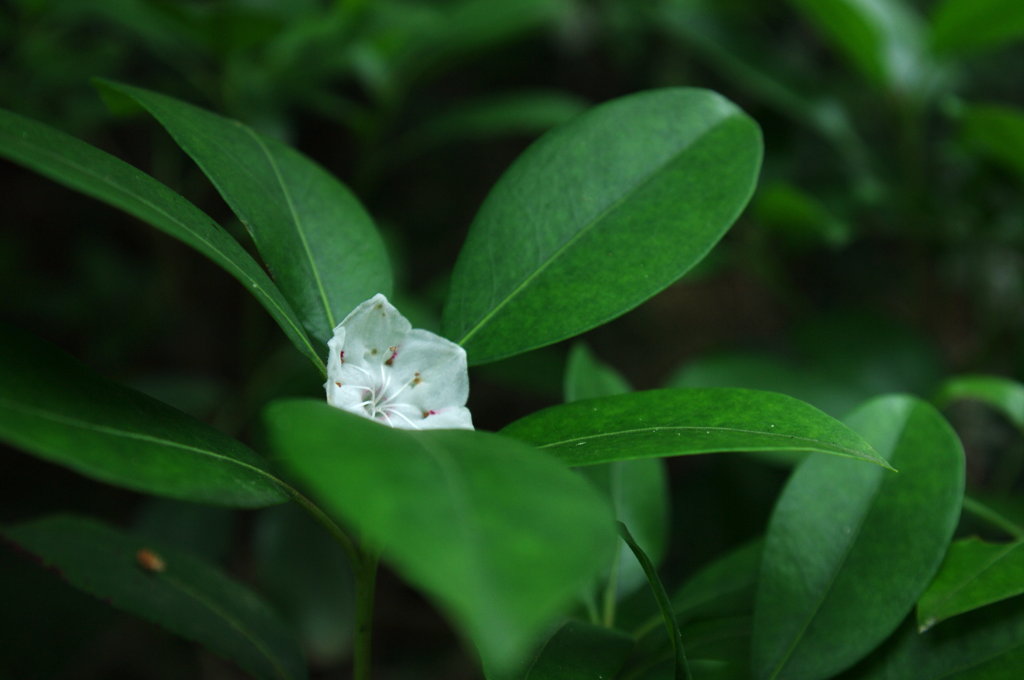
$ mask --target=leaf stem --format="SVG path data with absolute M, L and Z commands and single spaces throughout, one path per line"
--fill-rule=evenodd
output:
M 602 612 L 602 625 L 610 629 L 614 626 L 616 611 L 616 602 L 618 591 L 618 578 L 621 559 L 621 552 L 616 550 L 606 585 L 603 593 Z
M 353 675 L 353 680 L 370 680 L 372 663 L 372 624 L 377 570 L 379 561 L 379 552 L 367 551 L 356 565 L 356 586 L 355 625 Z
M 964 496 L 962 508 L 967 512 L 997 528 L 1001 529 L 1017 539 L 1024 539 L 1024 528 L 981 502 L 968 496 Z

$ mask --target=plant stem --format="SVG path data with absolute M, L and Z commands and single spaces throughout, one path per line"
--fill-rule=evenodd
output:
M 356 585 L 355 622 L 353 676 L 354 680 L 370 680 L 372 663 L 372 625 L 376 577 L 379 559 L 379 553 L 367 550 L 356 564 Z
M 362 563 L 364 556 L 354 542 L 337 523 L 332 520 L 322 509 L 291 486 L 278 479 L 273 480 L 301 507 L 309 513 L 317 522 L 321 524 L 344 549 L 355 569 Z

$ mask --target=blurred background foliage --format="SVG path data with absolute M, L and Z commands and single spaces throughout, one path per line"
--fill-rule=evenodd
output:
M 97 75 L 157 90 L 235 118 L 295 145 L 350 185 L 375 217 L 388 242 L 398 275 L 398 304 L 419 326 L 434 327 L 451 266 L 481 197 L 529 141 L 596 102 L 639 90 L 667 86 L 710 87 L 741 105 L 766 133 L 765 167 L 752 206 L 700 268 L 634 312 L 585 336 L 595 353 L 641 389 L 670 385 L 745 386 L 789 392 L 839 417 L 867 396 L 897 390 L 932 397 L 949 375 L 969 372 L 1021 377 L 1024 369 L 1024 8 L 1018 0 L 335 0 L 6 0 L 0 9 L 0 105 L 70 132 L 135 164 L 194 201 L 245 242 L 244 231 L 205 179 L 155 123 L 109 111 L 88 80 Z M 3 163 L 4 229 L 0 231 L 0 315 L 67 348 L 100 371 L 258 443 L 258 412 L 269 399 L 286 394 L 317 394 L 317 377 L 237 283 L 185 247 L 113 210 Z M 300 543 L 330 564 L 340 559 L 314 540 L 295 541 L 302 521 L 276 510 L 237 522 L 218 511 L 173 509 L 86 481 L 24 456 L 3 454 L 0 479 L 37 479 L 38 484 L 3 484 L 2 520 L 82 508 L 182 540 L 261 584 L 282 602 L 309 602 L 293 611 L 315 662 L 329 669 L 347 652 L 345 625 L 267 556 Z M 714 554 L 760 531 L 786 470 L 737 456 L 672 461 L 674 540 L 667 567 L 671 582 Z M 476 370 L 470 404 L 479 426 L 494 430 L 513 418 L 559 399 L 567 347 L 560 345 Z M 973 403 L 947 410 L 968 447 L 971 486 L 1010 515 L 1024 520 L 1019 494 L 1024 445 L 1012 421 Z M 428 636 L 442 624 L 395 583 L 382 604 L 382 641 Z M 142 673 L 145 659 L 123 659 L 112 668 L 92 654 L 96 677 L 180 677 L 182 662 Z M 100 638 L 68 634 L 68 646 L 86 639 L 121 640 L 107 613 L 75 622 Z M 37 606 L 38 625 L 82 607 L 71 591 Z M 8 619 L 0 640 L 40 640 L 33 626 Z M 352 593 L 335 584 L 329 598 L 343 612 Z M 461 667 L 457 657 L 420 659 L 434 668 Z M 150 630 L 169 659 L 182 650 Z M 401 677 L 402 660 L 394 660 L 388 677 Z

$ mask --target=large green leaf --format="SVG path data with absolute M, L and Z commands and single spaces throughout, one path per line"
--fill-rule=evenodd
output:
M 712 92 L 695 89 L 666 89 L 639 93 L 608 102 L 545 134 L 514 163 L 493 188 L 476 217 L 454 270 L 443 322 L 445 334 L 466 347 L 471 364 L 488 362 L 561 340 L 611 320 L 638 305 L 679 278 L 704 257 L 736 219 L 752 194 L 761 160 L 761 136 L 756 124 L 733 104 Z
M 941 53 L 958 54 L 996 48 L 1014 40 L 1024 38 L 1024 4 L 1017 0 L 944 0 L 934 12 L 931 28 L 931 40 L 934 50 Z
M 225 231 L 209 217 L 181 196 L 148 175 L 112 156 L 75 138 L 45 125 L 0 109 L 0 155 L 42 174 L 62 184 L 125 211 L 185 243 L 211 259 L 244 285 L 279 324 L 289 338 L 321 371 L 325 371 L 320 351 L 313 348 L 295 313 L 279 290 L 253 258 Z
M 260 507 L 284 500 L 284 493 L 259 456 L 236 440 L 191 417 L 149 397 L 107 381 L 55 347 L 25 333 L 0 325 L 0 438 L 13 446 L 105 482 L 153 494 L 206 503 L 242 507 Z
M 732 451 L 811 451 L 861 459 L 889 466 L 862 437 L 846 426 L 808 404 L 782 394 L 735 388 L 678 388 L 646 391 L 549 407 L 510 424 L 502 432 L 544 449 L 570 466 L 589 465 L 619 460 Z
M 260 135 L 247 126 L 161 94 L 108 81 L 100 81 L 103 87 L 130 98 L 150 112 L 202 169 L 251 234 L 260 253 L 286 297 L 298 311 L 309 334 L 325 343 L 336 324 L 361 302 L 380 292 L 390 296 L 392 284 L 388 255 L 369 215 L 348 188 L 313 161 L 278 141 Z
M 893 396 L 874 399 L 851 414 L 846 423 L 863 435 L 900 473 L 895 473 L 833 457 L 811 457 L 797 468 L 776 505 L 767 531 L 755 609 L 753 665 L 756 678 L 830 678 L 863 657 L 897 628 L 939 567 L 959 518 L 964 486 L 964 452 L 952 428 L 931 406 L 912 397 Z
M 188 554 L 109 527 L 90 519 L 72 516 L 55 516 L 1 529 L 0 534 L 42 560 L 43 564 L 56 570 L 73 585 L 121 609 L 153 622 L 181 636 L 198 642 L 217 654 L 234 661 L 254 677 L 278 680 L 297 680 L 306 676 L 302 655 L 293 637 L 267 605 L 255 594 L 208 564 Z M 139 551 L 147 551 L 151 560 L 144 560 Z M 162 563 L 157 567 L 154 557 Z
M 598 574 L 616 548 L 613 520 L 609 506 L 587 482 L 544 455 L 514 440 L 488 433 L 459 430 L 406 431 L 388 428 L 317 401 L 291 400 L 273 403 L 266 413 L 270 439 L 284 466 L 300 479 L 325 509 L 383 550 L 383 555 L 404 577 L 430 594 L 476 644 L 488 667 L 499 674 L 518 665 L 538 636 Z
M 950 547 L 947 556 L 934 580 L 918 602 L 917 609 L 918 628 L 923 631 L 948 618 L 1008 598 L 1024 594 L 1024 540 L 1003 544 L 987 543 L 975 537 L 954 542 Z

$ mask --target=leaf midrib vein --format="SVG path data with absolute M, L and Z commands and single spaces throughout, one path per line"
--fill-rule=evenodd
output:
M 141 441 L 173 448 L 208 457 L 242 467 L 265 478 L 279 486 L 283 486 L 279 480 L 268 472 L 246 462 L 214 451 L 137 432 L 133 432 L 110 426 L 97 424 L 58 414 L 41 409 L 29 407 L 0 399 L 0 406 L 21 413 L 38 417 L 68 426 L 132 440 Z
M 841 451 L 854 457 L 864 459 L 865 453 L 844 446 L 809 437 L 733 427 L 711 426 L 654 426 L 628 429 L 597 433 L 541 444 L 537 444 L 538 448 L 549 448 L 586 441 L 640 433 L 683 431 L 716 431 L 733 432 L 743 434 L 755 434 L 760 436 L 828 445 L 831 450 Z
M 306 258 L 309 263 L 321 302 L 324 308 L 328 323 L 332 330 L 335 326 L 335 320 L 320 271 L 318 263 L 312 253 L 305 231 L 305 226 L 295 207 L 289 187 L 285 182 L 275 159 L 262 139 L 249 126 L 241 125 L 241 127 L 253 140 L 265 157 L 284 196 L 289 213 L 302 246 Z

